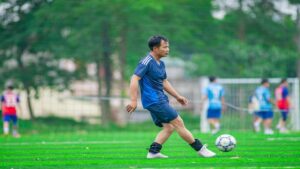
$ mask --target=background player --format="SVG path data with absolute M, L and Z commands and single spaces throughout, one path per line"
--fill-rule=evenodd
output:
M 279 86 L 276 88 L 275 93 L 276 103 L 277 107 L 280 111 L 281 113 L 281 117 L 278 123 L 277 128 L 278 128 L 280 133 L 287 133 L 288 131 L 286 127 L 286 123 L 288 115 L 290 104 L 290 100 L 288 88 L 288 84 L 287 79 L 282 79 Z
M 17 114 L 17 109 L 18 107 L 21 112 L 20 101 L 20 99 L 18 94 L 17 94 L 12 90 L 14 89 L 13 85 L 9 84 L 1 97 L 1 103 L 3 118 L 3 129 L 4 135 L 8 135 L 9 133 L 9 122 L 12 121 L 13 123 L 13 131 L 12 134 L 14 135 L 12 136 L 17 138 L 21 136 L 20 135 L 18 131 L 18 127 L 17 122 L 18 121 Z
M 261 118 L 263 120 L 264 126 L 264 133 L 267 134 L 272 134 L 274 133 L 271 127 L 273 117 L 272 104 L 271 96 L 269 88 L 270 85 L 268 79 L 262 79 L 261 84 L 255 91 L 255 95 L 259 103 L 259 109 L 256 113 L 256 116 L 260 117 L 260 118 L 256 118 L 254 121 L 254 126 L 256 131 L 259 131 Z
M 212 128 L 213 126 L 212 133 L 212 134 L 216 134 L 220 129 L 220 123 L 221 113 L 225 111 L 226 106 L 225 104 L 224 91 L 223 87 L 219 84 L 218 85 L 216 77 L 212 76 L 210 77 L 209 78 L 210 84 L 205 88 L 204 93 L 204 99 L 208 99 L 209 103 L 207 113 L 207 118 L 209 123 Z

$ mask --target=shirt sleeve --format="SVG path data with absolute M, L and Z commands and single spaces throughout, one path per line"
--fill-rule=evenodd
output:
M 3 95 L 1 95 L 1 102 L 5 102 L 5 99 Z
M 134 74 L 142 78 L 147 72 L 149 66 L 148 65 L 150 64 L 144 65 L 146 64 L 139 63 L 134 72 Z

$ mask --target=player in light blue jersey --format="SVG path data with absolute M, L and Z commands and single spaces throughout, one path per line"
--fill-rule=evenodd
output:
M 224 91 L 223 87 L 219 84 L 218 85 L 216 77 L 212 76 L 210 77 L 209 78 L 210 84 L 206 87 L 203 94 L 204 94 L 206 100 L 207 98 L 209 102 L 207 113 L 207 118 L 210 125 L 211 126 L 213 127 L 212 132 L 212 134 L 216 134 L 220 129 L 220 121 L 222 110 L 224 110 L 226 105 L 225 104 Z
M 274 103 L 272 99 L 271 98 L 271 94 L 269 88 L 270 85 L 268 79 L 262 79 L 261 84 L 255 91 L 255 96 L 259 103 L 259 110 L 256 112 L 255 113 L 256 116 L 254 120 L 254 128 L 256 132 L 260 131 L 260 123 L 261 119 L 263 120 L 264 128 L 264 133 L 267 134 L 272 134 L 274 133 L 271 127 L 273 116 L 272 103 Z
M 211 157 L 215 156 L 215 153 L 207 149 L 199 140 L 194 138 L 190 131 L 186 128 L 182 119 L 174 108 L 170 106 L 168 98 L 164 92 L 165 91 L 175 98 L 182 105 L 187 105 L 188 102 L 186 98 L 180 95 L 172 86 L 167 79 L 167 75 L 165 69 L 165 63 L 159 59 L 167 56 L 169 52 L 169 44 L 167 38 L 160 36 L 153 36 L 148 40 L 148 45 L 151 50 L 149 54 L 140 61 L 131 79 L 130 86 L 131 103 L 126 108 L 129 113 L 131 113 L 135 110 L 137 106 L 138 86 L 140 86 L 141 96 L 143 107 L 149 111 L 152 117 L 153 121 L 157 126 L 162 127 L 162 130 L 157 135 L 154 141 L 150 146 L 147 158 L 166 158 L 169 157 L 160 153 L 162 146 L 167 140 L 173 132 L 174 130 L 201 156 L 206 157 Z

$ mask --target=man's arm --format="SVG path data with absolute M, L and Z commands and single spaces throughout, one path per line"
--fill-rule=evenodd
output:
M 180 104 L 185 105 L 188 103 L 187 99 L 179 94 L 178 93 L 169 82 L 166 78 L 163 82 L 163 86 L 165 91 L 175 98 L 176 98 L 176 99 Z
M 224 96 L 221 98 L 222 108 L 222 113 L 224 113 L 226 111 L 227 107 Z
M 139 85 L 138 83 L 141 78 L 139 76 L 135 75 L 133 75 L 131 79 L 130 86 L 130 93 L 131 103 L 126 106 L 126 109 L 128 113 L 131 113 L 136 109 L 137 105 L 138 89 L 138 85 Z
M 2 112 L 2 116 L 4 112 L 3 111 L 3 106 L 4 102 L 3 104 L 4 100 L 4 96 L 2 94 L 0 97 L 0 108 Z

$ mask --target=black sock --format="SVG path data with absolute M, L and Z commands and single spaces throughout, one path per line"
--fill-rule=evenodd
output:
M 156 154 L 154 153 L 159 153 L 162 148 L 162 145 L 158 143 L 154 142 L 150 145 L 149 153 L 150 152 Z
M 202 147 L 203 146 L 201 142 L 197 139 L 194 140 L 196 141 L 189 145 L 196 151 L 199 151 Z

